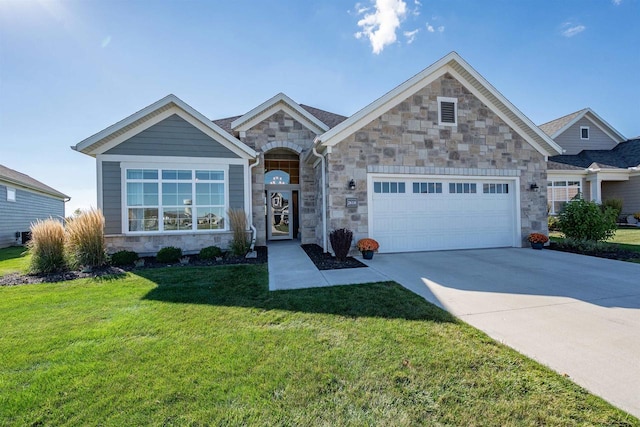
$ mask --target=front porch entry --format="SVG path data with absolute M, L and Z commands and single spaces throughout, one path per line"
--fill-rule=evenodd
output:
M 291 240 L 299 238 L 299 212 L 300 176 L 300 163 L 299 158 L 300 154 L 284 148 L 274 148 L 265 153 L 265 173 L 264 177 L 266 210 L 265 211 L 266 235 L 267 241 L 280 240 Z
M 266 218 L 267 234 L 267 240 L 287 240 L 298 239 L 299 221 L 298 203 L 299 195 L 299 185 L 267 185 L 265 193 L 267 204 Z

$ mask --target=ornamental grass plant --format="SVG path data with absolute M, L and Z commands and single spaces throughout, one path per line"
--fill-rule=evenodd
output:
M 104 236 L 104 231 L 105 219 L 100 210 L 92 208 L 67 221 L 66 226 L 66 248 L 70 265 L 74 268 L 84 267 L 87 268 L 93 268 L 102 266 L 107 263 L 107 258 Z
M 248 224 L 246 215 L 244 209 L 231 209 L 227 211 L 230 224 L 233 234 L 232 240 L 230 243 L 229 248 L 232 254 L 238 256 L 244 256 L 248 251 L 250 247 L 250 243 L 247 238 L 247 234 Z
M 31 255 L 31 259 L 29 267 L 30 272 L 36 274 L 43 274 L 56 272 L 66 268 L 65 255 L 65 231 L 61 221 L 51 218 L 44 220 L 38 220 L 31 225 L 31 240 L 27 243 L 27 247 Z

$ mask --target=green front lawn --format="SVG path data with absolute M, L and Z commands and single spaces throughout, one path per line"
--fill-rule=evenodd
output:
M 620 248 L 636 252 L 640 252 L 640 227 L 626 227 L 617 229 L 613 238 L 606 242 L 615 244 Z M 564 239 L 564 235 L 560 232 L 551 232 L 550 235 L 551 240 L 556 241 L 561 241 Z
M 0 249 L 0 276 L 2 276 L 10 273 L 21 272 L 25 272 L 28 268 L 30 256 L 26 252 L 26 248 L 17 246 L 8 248 Z
M 394 283 L 383 283 L 292 291 L 268 292 L 266 266 L 239 266 L 215 267 L 178 267 L 142 270 L 119 277 L 0 288 L 0 425 L 501 425 L 638 425 L 638 420 L 613 407 L 559 375 L 500 344 Z

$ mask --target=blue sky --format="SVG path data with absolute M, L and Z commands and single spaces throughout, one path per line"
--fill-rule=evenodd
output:
M 340 1 L 122 1 L 0 0 L 0 163 L 30 175 L 71 196 L 67 212 L 96 205 L 94 160 L 68 148 L 172 92 L 209 118 L 220 118 L 244 113 L 281 91 L 296 101 L 349 116 L 451 51 L 456 51 L 537 125 L 589 106 L 626 137 L 640 136 L 640 4 L 638 0 L 489 1 L 368 0 L 358 2 Z

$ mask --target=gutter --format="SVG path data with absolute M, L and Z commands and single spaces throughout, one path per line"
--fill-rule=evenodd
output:
M 314 145 L 312 149 L 313 155 L 321 159 L 322 175 L 321 183 L 322 191 L 322 221 L 323 243 L 323 250 L 327 253 L 327 235 L 326 216 L 327 212 L 326 203 L 326 167 L 325 169 L 326 161 L 324 155 L 318 153 L 316 149 L 316 145 Z
M 257 166 L 260 162 L 260 158 L 259 153 L 256 157 L 256 162 L 249 166 L 248 173 L 249 195 L 251 199 L 251 209 L 253 209 L 253 204 L 252 197 L 253 199 L 252 186 L 252 169 Z M 256 239 L 257 239 L 257 230 L 255 226 L 252 221 L 253 216 L 251 211 L 251 217 L 250 215 L 251 221 L 249 222 L 252 232 L 252 236 L 250 248 L 251 251 L 254 251 Z

